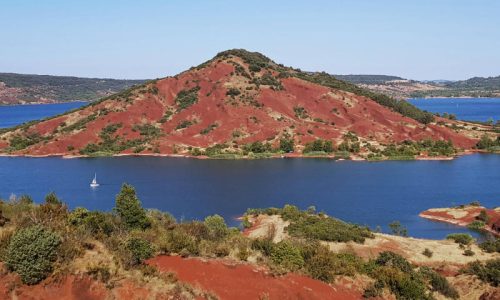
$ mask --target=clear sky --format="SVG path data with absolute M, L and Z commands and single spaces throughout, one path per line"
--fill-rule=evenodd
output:
M 405 1 L 401 0 L 261 1 L 244 1 L 206 0 L 202 1 L 94 0 L 0 0 L 0 72 L 8 72 L 95 77 L 130 78 L 153 78 L 172 75 L 211 58 L 218 52 L 232 48 L 242 48 L 261 52 L 279 63 L 312 71 L 325 71 L 335 74 L 385 74 L 414 79 L 463 79 L 475 76 L 500 76 L 500 0 L 425 0 Z

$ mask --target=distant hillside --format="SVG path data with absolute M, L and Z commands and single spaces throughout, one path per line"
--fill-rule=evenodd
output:
M 475 77 L 467 80 L 459 81 L 450 81 L 442 80 L 424 81 L 408 80 L 397 76 L 375 75 L 334 75 L 336 78 L 350 82 L 375 92 L 383 93 L 399 99 L 425 97 L 500 97 L 500 76 L 484 78 L 482 77 Z
M 77 100 L 92 101 L 112 94 L 128 88 L 134 85 L 143 83 L 145 80 L 122 80 L 112 79 L 84 78 L 64 76 L 36 75 L 9 73 L 0 73 L 0 105 L 11 104 L 34 103 L 45 103 L 75 101 Z
M 385 83 L 389 81 L 399 80 L 403 80 L 405 79 L 397 76 L 383 75 L 334 75 L 336 78 L 342 80 L 350 82 L 356 84 L 381 84 Z
M 0 152 L 19 155 L 86 155 L 90 156 L 124 154 L 204 155 L 217 158 L 264 157 L 278 153 L 297 155 L 359 155 L 382 158 L 382 151 L 387 156 L 427 153 L 453 153 L 452 146 L 470 150 L 477 142 L 479 135 L 467 135 L 456 129 L 449 129 L 444 119 L 436 119 L 432 114 L 422 111 L 405 101 L 398 101 L 385 95 L 374 93 L 324 73 L 308 73 L 276 63 L 262 54 L 239 49 L 220 52 L 212 59 L 175 76 L 154 80 L 102 99 L 79 109 L 58 116 L 0 131 Z M 419 149 L 407 152 L 409 143 Z M 400 149 L 394 145 L 404 143 Z M 415 144 L 425 140 L 422 146 Z

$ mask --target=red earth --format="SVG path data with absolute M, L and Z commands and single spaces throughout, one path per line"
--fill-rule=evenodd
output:
M 476 220 L 482 210 L 486 211 L 489 220 L 487 226 L 484 228 L 495 235 L 500 235 L 499 231 L 492 230 L 491 226 L 495 224 L 500 222 L 500 209 L 487 209 L 481 206 L 466 206 L 462 208 L 435 209 L 431 209 L 424 211 L 419 214 L 421 217 L 433 220 L 445 222 L 462 226 L 466 226 Z
M 158 256 L 148 261 L 148 264 L 155 266 L 161 271 L 175 273 L 179 280 L 213 293 L 222 300 L 227 299 L 299 299 L 309 300 L 318 299 L 362 299 L 361 293 L 342 286 L 331 286 L 323 282 L 300 275 L 294 274 L 288 274 L 284 276 L 274 277 L 263 269 L 247 264 L 242 264 L 220 260 L 204 260 L 193 258 L 186 259 L 178 256 Z
M 436 140 L 451 140 L 456 147 L 470 149 L 478 142 L 446 127 L 434 124 L 424 125 L 389 109 L 366 97 L 331 88 L 293 77 L 281 78 L 276 70 L 263 68 L 260 72 L 251 73 L 248 65 L 240 56 L 230 55 L 209 61 L 202 67 L 191 69 L 174 77 L 163 78 L 120 94 L 74 112 L 21 129 L 0 135 L 0 152 L 8 146 L 4 141 L 9 141 L 15 135 L 39 134 L 43 138 L 25 149 L 11 152 L 11 154 L 32 155 L 78 155 L 80 150 L 90 143 L 98 144 L 104 140 L 100 135 L 104 127 L 113 124 L 121 124 L 120 128 L 109 136 L 118 137 L 123 141 L 130 141 L 145 137 L 133 127 L 139 125 L 150 125 L 157 128 L 158 133 L 140 146 L 130 146 L 120 152 L 124 154 L 138 153 L 145 154 L 188 154 L 191 147 L 205 148 L 217 144 L 225 144 L 234 151 L 248 143 L 258 141 L 268 141 L 276 147 L 283 136 L 293 136 L 298 151 L 307 143 L 319 138 L 332 141 L 336 146 L 341 143 L 346 132 L 354 132 L 361 140 L 376 144 L 398 143 L 408 139 L 414 141 L 430 138 Z M 181 91 L 185 92 L 193 88 L 199 88 L 196 102 L 183 110 L 179 106 L 175 99 Z M 282 86 L 278 89 L 273 85 L 255 85 L 254 81 L 270 75 Z M 179 128 L 178 125 L 187 120 L 193 123 L 186 128 Z M 304 108 L 306 116 L 296 115 L 296 108 Z M 236 89 L 240 94 L 232 97 L 226 93 Z M 78 122 L 83 123 L 75 129 L 64 129 Z M 168 112 L 172 112 L 170 117 L 162 119 Z M 211 124 L 216 127 L 204 132 Z M 243 69 L 246 76 L 241 75 Z

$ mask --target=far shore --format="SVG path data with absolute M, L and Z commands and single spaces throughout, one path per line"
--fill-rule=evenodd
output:
M 328 159 L 336 161 L 347 161 L 370 162 L 393 161 L 450 161 L 461 156 L 479 153 L 489 153 L 481 150 L 467 150 L 452 156 L 415 156 L 414 159 L 404 159 L 384 158 L 376 160 L 370 160 L 360 156 L 352 155 L 348 158 L 339 157 L 334 155 L 306 155 L 299 153 L 294 153 L 278 154 L 267 157 L 255 157 L 243 156 L 232 158 L 223 158 L 204 156 L 206 155 L 195 156 L 187 154 L 173 154 L 151 153 L 123 153 L 108 155 L 89 156 L 87 155 L 76 155 L 64 153 L 48 154 L 37 155 L 31 154 L 16 154 L 0 153 L 0 157 L 15 157 L 40 158 L 59 157 L 65 159 L 90 158 L 121 157 L 160 157 L 181 158 L 185 158 L 205 160 L 207 159 L 214 160 L 245 160 L 268 159 L 284 159 L 303 158 L 324 159 Z

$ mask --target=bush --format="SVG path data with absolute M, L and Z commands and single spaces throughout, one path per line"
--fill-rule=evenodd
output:
M 431 258 L 433 254 L 433 252 L 427 248 L 425 248 L 425 249 L 422 253 L 423 255 L 429 258 Z
M 137 238 L 130 238 L 127 242 L 126 248 L 129 250 L 132 258 L 132 265 L 140 264 L 145 260 L 153 256 L 154 251 L 152 246 L 149 241 L 143 239 Z
M 175 253 L 180 254 L 185 253 L 184 257 L 185 256 L 190 254 L 195 255 L 199 253 L 199 247 L 197 242 L 194 237 L 188 234 L 180 228 L 175 228 L 174 230 L 168 231 L 163 241 L 161 250 L 167 253 Z
M 220 216 L 216 214 L 216 215 L 206 217 L 204 221 L 204 223 L 208 230 L 209 237 L 210 239 L 215 241 L 219 241 L 225 238 L 229 233 L 228 227 L 227 226 L 223 218 Z
M 393 267 L 406 273 L 410 273 L 413 272 L 413 268 L 411 264 L 403 257 L 400 255 L 393 252 L 387 251 L 383 251 L 385 252 L 381 252 L 375 261 L 376 264 L 382 266 L 388 266 Z
M 353 241 L 359 243 L 363 243 L 366 238 L 372 238 L 373 235 L 368 228 L 350 224 L 330 217 L 323 217 L 316 215 L 308 215 L 300 218 L 296 221 L 292 221 L 290 225 L 287 228 L 288 233 L 293 236 L 298 237 L 328 241 L 344 242 Z
M 284 240 L 274 245 L 271 249 L 270 257 L 272 262 L 277 265 L 287 270 L 291 271 L 295 271 L 299 269 L 304 266 L 304 261 L 299 248 L 295 247 L 291 242 Z
M 92 235 L 97 236 L 102 235 L 106 236 L 110 236 L 114 232 L 115 228 L 111 215 L 98 211 L 94 211 L 88 213 L 87 217 L 83 221 L 83 225 L 85 229 L 89 231 Z
M 305 147 L 304 148 L 303 153 L 318 152 L 322 151 L 328 153 L 330 153 L 334 151 L 333 145 L 331 141 L 326 141 L 319 139 L 316 140 L 310 143 L 306 143 Z
M 447 235 L 446 239 L 450 239 L 459 244 L 464 245 L 468 245 L 474 240 L 472 236 L 469 234 L 457 233 L 455 234 L 451 234 Z
M 45 202 L 46 204 L 55 205 L 62 205 L 62 203 L 61 201 L 53 191 L 45 196 Z
M 487 214 L 486 210 L 481 210 L 479 214 L 476 218 L 477 220 L 487 224 L 489 222 L 490 218 Z
M 8 268 L 18 273 L 25 284 L 36 284 L 45 278 L 52 270 L 53 263 L 56 259 L 56 253 L 61 241 L 59 236 L 41 226 L 37 225 L 17 231 L 11 239 L 6 253 L 5 262 Z
M 446 278 L 442 276 L 433 270 L 428 267 L 421 267 L 419 271 L 429 282 L 433 290 L 438 292 L 448 298 L 457 299 L 460 297 L 457 291 L 454 287 L 450 285 Z
M 135 190 L 132 186 L 127 184 L 123 184 L 120 193 L 116 197 L 115 210 L 127 226 L 132 229 L 144 229 L 150 226 L 150 223 L 143 208 L 139 199 L 137 198 Z
M 494 239 L 489 239 L 479 244 L 479 247 L 484 251 L 488 253 L 500 252 L 500 239 L 498 238 L 492 238 Z
M 476 254 L 470 249 L 466 249 L 465 251 L 464 249 L 463 255 L 466 256 L 473 256 Z
M 189 107 L 197 102 L 198 102 L 198 92 L 200 89 L 200 87 L 194 87 L 194 88 L 187 90 L 183 90 L 178 93 L 175 99 L 175 101 L 178 105 L 179 109 L 179 111 Z
M 468 274 L 475 275 L 481 280 L 485 282 L 489 283 L 493 286 L 497 287 L 500 283 L 500 260 L 499 258 L 487 261 L 484 263 L 477 261 L 468 264 L 468 265 L 463 271 Z
M 292 139 L 281 138 L 280 141 L 279 149 L 282 151 L 286 153 L 290 153 L 294 151 L 294 140 Z
M 483 221 L 475 220 L 466 226 L 468 227 L 466 228 L 470 228 L 468 229 L 479 231 L 483 230 L 486 224 Z

